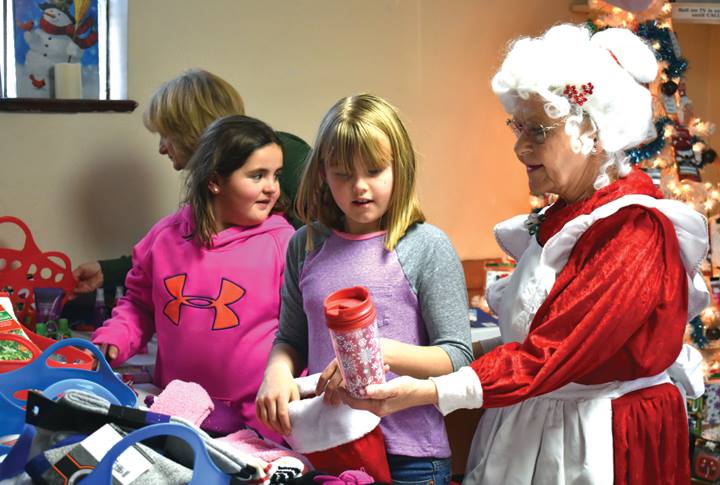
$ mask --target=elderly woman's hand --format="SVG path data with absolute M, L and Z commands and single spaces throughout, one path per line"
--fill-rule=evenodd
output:
M 406 376 L 401 376 L 386 383 L 366 386 L 367 399 L 355 399 L 343 388 L 337 389 L 343 401 L 350 406 L 356 409 L 367 410 L 381 417 L 412 407 L 437 403 L 437 392 L 435 384 L 430 380 L 421 380 Z
M 323 399 L 325 403 L 334 406 L 339 405 L 342 401 L 341 395 L 339 391 L 344 384 L 344 380 L 340 371 L 337 359 L 333 359 L 331 363 L 323 370 L 318 380 L 315 393 L 317 395 L 323 395 Z

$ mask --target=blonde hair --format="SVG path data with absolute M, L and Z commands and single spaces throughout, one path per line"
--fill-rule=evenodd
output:
M 343 230 L 344 215 L 333 199 L 328 186 L 321 178 L 321 172 L 326 164 L 335 165 L 350 173 L 356 173 L 357 164 L 364 164 L 367 169 L 382 169 L 390 165 L 393 171 L 393 186 L 388 208 L 380 223 L 381 228 L 387 231 L 385 238 L 385 248 L 392 251 L 410 226 L 416 222 L 423 222 L 425 218 L 420 208 L 416 192 L 416 160 L 410 139 L 394 107 L 381 98 L 368 94 L 361 94 L 340 99 L 328 112 L 322 120 L 315 143 L 302 177 L 296 201 L 297 216 L 307 225 L 307 249 L 312 250 L 313 222 L 317 221 L 330 228 Z M 391 153 L 387 154 L 381 144 L 383 135 L 388 138 Z
M 142 118 L 147 129 L 171 140 L 177 153 L 187 161 L 192 155 L 202 134 L 209 124 L 220 117 L 237 114 L 241 115 L 245 113 L 243 101 L 238 92 L 225 80 L 207 71 L 199 69 L 190 69 L 160 86 L 151 98 Z

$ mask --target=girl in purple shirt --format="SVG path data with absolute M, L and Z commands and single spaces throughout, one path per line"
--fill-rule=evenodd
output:
M 280 326 L 256 402 L 258 418 L 274 430 L 287 435 L 292 431 L 287 402 L 300 398 L 293 380 L 306 366 L 311 374 L 323 372 L 316 392 L 325 392 L 326 402 L 339 403 L 337 388 L 340 378 L 323 312 L 323 301 L 332 291 L 360 284 L 369 288 L 376 307 L 383 357 L 390 370 L 387 379 L 400 375 L 431 377 L 462 367 L 472 359 L 464 275 L 458 258 L 444 232 L 424 222 L 416 194 L 415 159 L 411 142 L 393 106 L 373 95 L 359 95 L 341 99 L 326 113 L 299 189 L 297 212 L 306 225 L 293 236 L 288 251 L 281 304 Z M 450 452 L 442 414 L 432 405 L 384 418 L 381 422 L 393 481 L 413 483 L 450 483 Z

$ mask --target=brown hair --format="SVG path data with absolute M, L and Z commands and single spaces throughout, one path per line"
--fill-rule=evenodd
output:
M 275 132 L 265 122 L 246 116 L 235 115 L 221 118 L 211 123 L 200 139 L 196 150 L 188 164 L 185 191 L 185 202 L 192 207 L 194 226 L 192 237 L 197 239 L 202 245 L 209 246 L 215 231 L 215 216 L 212 206 L 212 196 L 208 185 L 214 177 L 228 178 L 236 170 L 242 167 L 250 156 L 258 149 L 272 143 L 282 146 Z M 283 211 L 287 205 L 286 197 L 282 194 L 272 211 Z

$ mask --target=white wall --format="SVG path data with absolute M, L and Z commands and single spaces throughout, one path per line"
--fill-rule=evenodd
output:
M 504 124 L 505 116 L 488 86 L 508 40 L 520 34 L 538 34 L 555 22 L 583 19 L 570 14 L 567 0 L 538 1 L 464 0 L 292 0 L 130 0 L 128 95 L 141 104 L 133 114 L 85 114 L 65 115 L 0 113 L 0 214 L 18 215 L 29 223 L 42 249 L 66 251 L 74 262 L 124 255 L 154 222 L 178 205 L 179 176 L 157 152 L 157 137 L 147 132 L 140 121 L 145 102 L 159 84 L 189 67 L 200 66 L 227 78 L 244 96 L 249 114 L 260 117 L 278 129 L 296 133 L 311 143 L 321 116 L 340 96 L 367 91 L 383 96 L 399 107 L 420 155 L 420 196 L 430 221 L 447 231 L 462 258 L 489 257 L 501 254 L 490 233 L 494 222 L 528 210 L 526 176 L 512 154 L 512 139 Z M 698 39 L 706 49 L 712 33 Z M 701 90 L 718 85 L 701 80 Z M 718 72 L 714 67 L 706 71 L 717 78 Z

